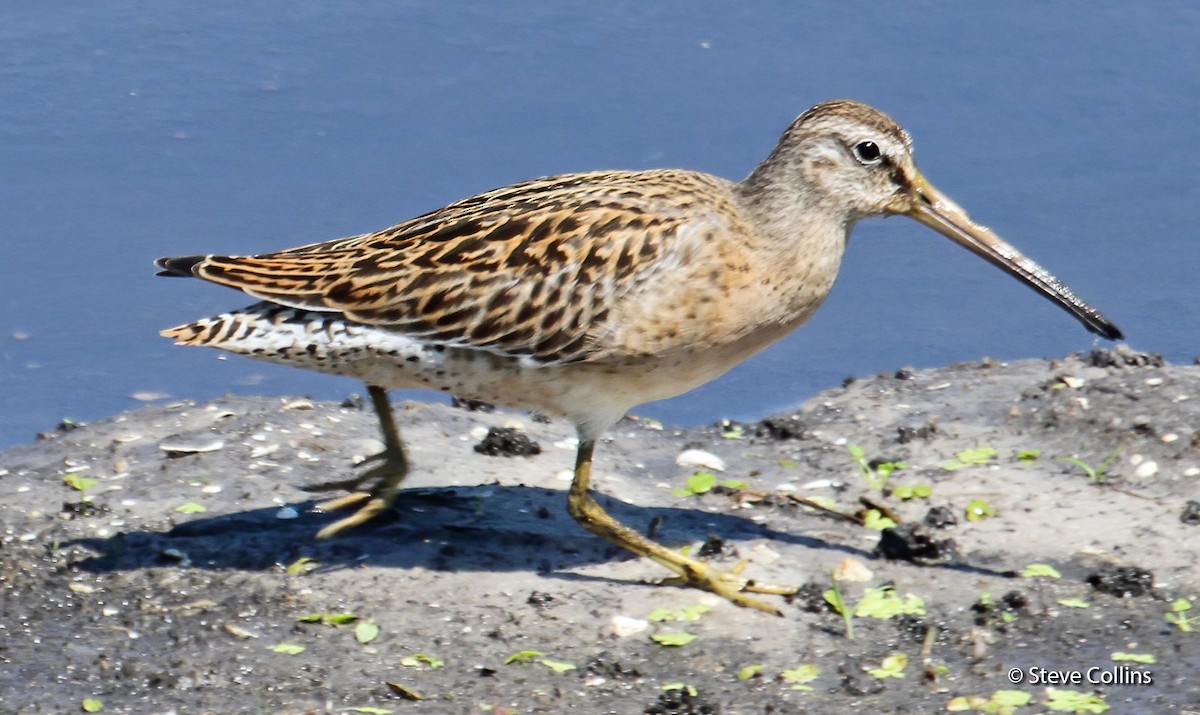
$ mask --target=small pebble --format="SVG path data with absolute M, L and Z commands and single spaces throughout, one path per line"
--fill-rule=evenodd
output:
M 276 512 L 276 519 L 286 520 L 295 519 L 300 516 L 298 510 L 291 506 L 285 506 Z

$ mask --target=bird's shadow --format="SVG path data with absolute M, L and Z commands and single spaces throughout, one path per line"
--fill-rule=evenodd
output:
M 184 565 L 198 569 L 262 571 L 310 558 L 324 569 L 352 567 L 365 563 L 383 567 L 482 572 L 529 571 L 564 578 L 585 578 L 564 572 L 582 566 L 633 557 L 632 553 L 584 531 L 566 512 L 564 492 L 540 487 L 487 485 L 405 489 L 400 492 L 392 512 L 330 539 L 316 540 L 315 532 L 343 515 L 316 513 L 311 502 L 294 507 L 299 516 L 282 519 L 280 506 L 194 519 L 165 531 L 126 531 L 107 538 L 90 537 L 72 541 L 96 553 L 76 564 L 82 570 L 100 573 Z M 673 548 L 714 536 L 732 542 L 763 538 L 815 550 L 837 551 L 868 560 L 873 554 L 860 548 L 778 529 L 741 516 L 676 507 L 642 507 L 598 494 L 599 503 L 617 520 L 642 532 L 651 523 L 657 524 L 655 539 Z M 979 570 L 966 565 L 945 565 L 949 568 Z M 798 532 L 806 526 L 800 518 L 794 520 Z

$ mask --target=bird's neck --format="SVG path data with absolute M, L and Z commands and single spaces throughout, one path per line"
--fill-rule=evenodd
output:
M 843 202 L 832 200 L 816 187 L 811 177 L 804 176 L 801 169 L 793 164 L 769 159 L 744 180 L 735 185 L 735 196 L 751 224 L 758 228 L 759 239 L 770 245 L 771 259 L 794 265 L 796 261 L 811 261 L 818 256 L 824 257 L 829 269 L 835 274 L 845 247 L 847 238 L 858 217 L 849 212 Z

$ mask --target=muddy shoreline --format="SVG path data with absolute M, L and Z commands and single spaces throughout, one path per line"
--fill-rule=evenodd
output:
M 100 700 L 106 713 L 561 713 L 729 713 L 945 712 L 951 703 L 981 711 L 997 691 L 1019 690 L 1031 697 L 1016 713 L 1052 712 L 1075 696 L 1082 712 L 1183 713 L 1200 711 L 1200 621 L 1180 604 L 1200 596 L 1200 365 L 1166 365 L 1153 356 L 1122 349 L 1049 360 L 982 362 L 872 376 L 817 395 L 792 413 L 755 423 L 676 429 L 637 419 L 623 420 L 597 449 L 594 485 L 611 514 L 671 545 L 702 550 L 710 560 L 759 580 L 806 586 L 796 599 L 778 599 L 783 619 L 739 608 L 662 582 L 663 570 L 595 539 L 573 523 L 564 508 L 574 445 L 570 425 L 520 415 L 410 402 L 396 407 L 415 467 L 394 515 L 330 541 L 311 538 L 333 515 L 313 513 L 314 497 L 298 487 L 351 473 L 354 458 L 377 448 L 374 416 L 360 404 L 231 396 L 203 404 L 161 403 L 49 436 L 0 456 L 0 712 L 79 713 L 86 698 Z M 924 604 L 894 617 L 854 616 L 854 640 L 822 596 L 837 569 L 848 604 L 887 586 Z M 514 427 L 542 448 L 539 454 L 495 456 L 474 450 L 490 428 Z M 863 498 L 901 523 L 882 557 L 880 531 L 800 503 L 812 499 L 843 515 L 863 514 Z M 688 477 L 703 468 L 676 460 L 688 448 L 718 457 L 716 489 L 685 494 Z M 885 463 L 900 463 L 883 490 L 868 483 Z M 696 637 L 683 646 L 663 645 L 660 637 L 684 631 Z

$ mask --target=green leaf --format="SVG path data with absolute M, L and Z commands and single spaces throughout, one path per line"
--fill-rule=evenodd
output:
M 432 671 L 444 666 L 444 661 L 436 657 L 422 653 L 418 653 L 400 658 L 400 664 L 407 667 L 419 667 L 426 664 Z M 513 662 L 511 657 L 506 663 Z
M 325 611 L 308 614 L 297 618 L 297 622 L 308 623 L 319 623 L 336 627 L 350 623 L 359 620 L 359 616 L 348 612 L 332 613 Z
M 198 503 L 192 502 L 187 502 L 176 507 L 175 511 L 184 514 L 189 514 L 202 513 L 207 511 L 206 507 Z
M 932 495 L 932 487 L 924 484 L 916 485 L 901 485 L 894 488 L 893 495 L 902 500 L 906 501 L 914 498 L 927 499 Z
M 728 439 L 743 439 L 746 435 L 745 426 L 740 424 L 732 424 L 721 432 L 721 437 Z
M 576 669 L 576 665 L 566 662 L 556 661 L 544 658 L 537 661 L 557 673 L 564 673 Z
M 94 698 L 84 698 L 81 703 L 81 708 L 84 712 L 91 713 L 96 713 L 101 712 L 105 709 L 103 703 L 100 699 Z
M 389 709 L 367 706 L 363 706 L 359 707 L 350 708 L 351 712 L 363 713 L 367 715 L 389 715 L 395 711 Z
M 660 633 L 652 635 L 651 639 L 663 646 L 668 647 L 681 647 L 690 643 L 696 639 L 696 635 L 686 632 L 669 632 L 667 633 Z
M 80 492 L 85 492 L 95 486 L 100 482 L 96 479 L 86 477 L 74 472 L 64 475 L 63 480 L 64 484 L 69 487 Z
M 1072 690 L 1058 689 L 1047 686 L 1046 691 L 1047 698 L 1044 704 L 1052 711 L 1076 713 L 1088 713 L 1097 714 L 1106 712 L 1110 707 L 1102 697 Z
M 908 664 L 908 656 L 903 653 L 895 653 L 884 658 L 880 668 L 870 669 L 867 672 L 874 677 L 881 679 L 890 678 L 903 678 L 905 670 Z
M 278 644 L 272 648 L 272 652 L 290 655 L 295 655 L 304 652 L 306 648 L 300 645 L 285 642 Z
M 748 680 L 757 676 L 760 675 L 761 671 L 764 668 L 763 664 L 754 664 L 752 665 L 748 665 L 740 669 L 737 676 L 739 680 Z
M 701 471 L 695 473 L 688 478 L 685 484 L 685 488 L 690 494 L 700 495 L 710 491 L 717 483 L 717 476 L 713 473 L 705 471 Z
M 996 449 L 989 447 L 978 447 L 966 449 L 956 453 L 955 459 L 943 465 L 943 469 L 952 471 L 972 466 L 982 465 L 988 463 L 997 453 Z
M 294 576 L 302 575 L 316 568 L 316 563 L 314 559 L 309 557 L 300 557 L 286 568 L 287 575 Z
M 782 671 L 778 677 L 785 682 L 793 684 L 793 690 L 813 690 L 806 684 L 813 681 L 820 675 L 821 669 L 817 666 L 809 664 L 804 664 L 792 669 Z
M 1025 578 L 1044 577 L 1055 579 L 1061 578 L 1061 573 L 1053 567 L 1047 564 L 1039 563 L 1027 565 L 1020 575 Z
M 967 520 L 974 522 L 982 520 L 995 514 L 995 510 L 984 499 L 975 499 L 968 503 L 965 511 Z
M 925 615 L 924 600 L 913 594 L 907 594 L 902 598 L 889 586 L 875 588 L 869 588 L 864 591 L 863 597 L 859 600 L 854 609 L 854 615 L 860 617 L 869 617 L 883 619 L 890 619 L 900 615 Z
M 1064 598 L 1058 600 L 1057 603 L 1062 606 L 1070 608 L 1089 608 L 1091 604 L 1082 599 L 1076 598 Z
M 822 594 L 827 603 L 828 603 L 839 613 L 844 613 L 848 610 L 841 596 L 840 590 L 836 589 L 827 589 Z
M 647 618 L 648 620 L 657 622 L 680 621 L 698 621 L 702 615 L 711 611 L 713 607 L 703 604 L 696 604 L 682 609 L 677 609 L 657 608 L 651 611 Z
M 1022 707 L 1030 703 L 1033 695 L 1022 691 L 1010 690 L 1000 690 L 994 692 L 991 698 L 986 699 L 980 696 L 968 696 L 956 697 L 947 703 L 947 710 L 951 712 L 961 712 L 973 710 L 1000 715 L 1013 715 L 1018 707 Z
M 868 509 L 864 516 L 864 527 L 881 531 L 890 528 L 897 526 L 896 522 L 875 509 Z
M 780 467 L 790 469 L 799 468 L 800 464 L 797 460 L 785 458 L 777 460 L 777 463 Z
M 746 481 L 733 479 L 721 481 L 720 486 L 728 489 L 737 490 L 747 489 L 749 485 Z
M 1027 462 L 1036 460 L 1040 454 L 1041 450 L 1036 448 L 1032 449 L 1022 450 L 1017 453 L 1017 459 L 1023 462 Z M 1013 691 L 1017 693 L 1021 691 Z
M 531 663 L 537 658 L 544 655 L 542 652 L 531 650 L 524 650 L 513 654 L 504 661 L 504 664 L 521 663 Z
M 1111 654 L 1111 660 L 1119 662 L 1121 661 L 1134 662 L 1144 664 L 1156 664 L 1156 657 L 1154 654 L 1142 653 L 1115 652 Z
M 358 623 L 355 628 L 355 639 L 361 644 L 367 644 L 374 640 L 380 634 L 380 629 L 378 625 L 372 621 L 365 620 Z

